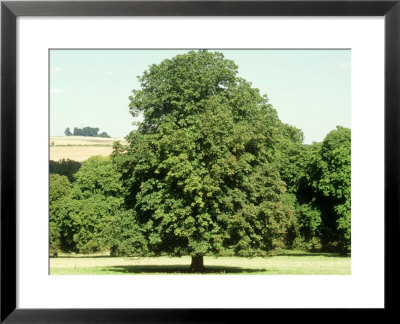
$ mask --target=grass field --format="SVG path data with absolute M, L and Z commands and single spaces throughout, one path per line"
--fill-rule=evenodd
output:
M 106 156 L 110 155 L 112 151 L 112 146 L 115 141 L 119 141 L 123 145 L 127 144 L 125 140 L 117 138 L 101 138 L 77 136 L 70 136 L 66 137 L 50 137 L 50 160 L 57 161 L 64 159 L 68 159 L 80 162 L 87 160 L 89 157 L 97 155 Z
M 313 253 L 298 251 L 291 251 L 280 255 L 266 258 L 261 258 L 219 257 L 204 257 L 204 264 L 208 274 L 241 274 L 290 275 L 351 275 L 351 258 L 337 255 L 332 253 Z M 192 274 L 188 270 L 191 261 L 190 257 L 172 258 L 173 257 L 143 258 L 129 258 L 100 256 L 102 255 L 88 257 L 79 255 L 66 255 L 56 258 L 50 258 L 50 274 L 55 275 L 83 275 L 158 274 Z

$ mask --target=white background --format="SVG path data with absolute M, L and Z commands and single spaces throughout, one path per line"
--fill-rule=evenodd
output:
M 313 307 L 383 307 L 384 298 L 384 181 L 384 21 L 383 17 L 337 18 L 286 18 L 278 17 L 234 18 L 153 18 L 58 18 L 18 17 L 18 215 L 17 219 L 18 233 L 18 297 L 17 306 L 23 308 L 114 308 L 179 307 L 269 308 L 276 307 L 294 308 Z M 48 276 L 48 52 L 49 48 L 274 48 L 351 48 L 352 55 L 352 274 L 347 276 L 187 275 L 80 276 Z

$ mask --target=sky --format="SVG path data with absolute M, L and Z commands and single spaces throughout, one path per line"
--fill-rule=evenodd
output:
M 277 110 L 280 120 L 301 129 L 304 133 L 306 144 L 322 141 L 329 132 L 339 126 L 351 128 L 351 50 L 261 50 L 257 49 L 247 50 L 216 50 L 224 54 L 225 58 L 233 60 L 238 66 L 238 74 L 249 82 L 263 94 L 267 95 L 272 106 Z M 137 79 L 152 64 L 158 64 L 163 60 L 188 51 L 186 50 L 138 50 L 134 49 L 98 50 L 70 50 L 52 49 L 50 53 L 49 71 L 50 113 L 50 136 L 63 136 L 66 128 L 98 127 L 114 138 L 123 138 L 135 127 L 131 125 L 135 120 L 129 113 L 129 97 L 133 89 L 141 89 Z

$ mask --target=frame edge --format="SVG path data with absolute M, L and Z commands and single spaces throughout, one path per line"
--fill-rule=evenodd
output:
M 384 180 L 385 184 L 385 201 L 384 205 L 385 213 L 385 293 L 385 309 L 394 310 L 399 305 L 388 296 L 393 296 L 398 293 L 399 283 L 398 274 L 392 260 L 393 256 L 398 254 L 398 242 L 394 239 L 400 237 L 400 192 L 399 188 L 400 178 L 400 172 L 399 168 L 400 164 L 400 3 L 397 3 L 388 13 L 385 18 L 385 114 L 384 118 L 385 122 L 385 144 L 384 148 L 385 170 Z
M 1 195 L 1 239 L 0 243 L 1 255 L 0 263 L 1 291 L 0 299 L 1 303 L 0 320 L 4 320 L 16 307 L 16 15 L 3 3 L 1 3 L 1 126 Z

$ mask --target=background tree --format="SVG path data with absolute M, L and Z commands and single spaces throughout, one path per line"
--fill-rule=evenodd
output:
M 56 174 L 50 174 L 49 199 L 49 217 L 50 254 L 56 257 L 63 247 L 62 236 L 63 232 L 62 225 L 62 221 L 59 216 L 55 211 L 55 207 L 57 204 L 57 202 L 68 196 L 71 192 L 72 186 L 67 177 Z
M 109 157 L 93 156 L 84 161 L 78 172 L 74 176 L 76 182 L 74 188 L 78 190 L 84 198 L 92 196 L 96 194 L 100 194 L 106 197 L 111 197 L 122 202 L 125 191 L 120 181 L 120 175 L 113 164 Z
M 351 239 L 351 133 L 350 129 L 342 127 L 337 127 L 337 129 L 328 134 L 322 143 L 321 150 L 321 159 L 317 166 L 321 176 L 319 180 L 317 189 L 325 199 L 324 206 L 323 220 L 325 235 L 329 241 L 337 240 L 341 251 L 346 252 L 350 251 L 351 245 L 350 243 Z
M 95 195 L 83 199 L 79 194 L 74 193 L 57 202 L 53 207 L 53 213 L 60 220 L 62 251 L 67 252 L 73 252 L 85 254 L 109 251 L 109 247 L 107 244 L 107 238 L 109 227 L 114 211 L 118 210 L 119 206 L 115 200 L 107 198 L 101 195 Z
M 98 135 L 99 137 L 106 138 L 110 138 L 110 137 L 106 132 L 102 132 L 102 133 Z
M 57 226 L 59 235 L 60 249 L 64 252 L 68 252 L 91 253 L 109 250 L 110 246 L 108 242 L 110 242 L 111 223 L 115 213 L 120 212 L 122 203 L 124 200 L 124 191 L 119 180 L 120 176 L 114 168 L 109 158 L 105 157 L 96 156 L 90 158 L 83 163 L 81 168 L 75 175 L 75 184 L 68 186 L 68 192 L 63 192 L 62 198 L 58 196 L 57 200 L 50 205 L 50 218 Z M 51 180 L 50 185 L 52 197 L 58 192 L 57 187 L 55 182 Z M 51 177 L 60 177 L 59 175 L 51 175 Z M 69 180 L 65 177 L 62 177 L 64 179 Z
M 65 136 L 71 136 L 72 134 L 69 127 L 67 127 L 64 132 Z
M 127 136 L 129 147 L 125 148 L 117 145 L 113 158 L 120 167 L 128 194 L 125 201 L 127 209 L 132 209 L 132 220 L 138 223 L 142 229 L 149 250 L 157 255 L 164 253 L 171 255 L 192 255 L 192 269 L 198 271 L 203 269 L 203 255 L 232 253 L 242 256 L 265 255 L 269 250 L 284 247 L 287 231 L 294 223 L 292 207 L 285 198 L 285 183 L 281 180 L 275 160 L 275 152 L 280 122 L 275 111 L 266 98 L 260 95 L 258 89 L 252 88 L 250 83 L 238 77 L 236 65 L 221 54 L 204 51 L 192 52 L 165 60 L 158 65 L 153 65 L 139 79 L 142 89 L 133 91 L 130 106 L 133 117 L 143 113 L 144 121 L 138 124 L 138 129 Z
M 77 127 L 74 127 L 73 137 L 74 136 L 83 136 L 83 130 Z
M 75 161 L 68 159 L 62 159 L 58 161 L 54 161 L 50 160 L 49 163 L 49 173 L 52 174 L 57 174 L 66 176 L 72 184 L 75 180 L 73 176 L 80 168 L 81 167 L 81 163 L 77 161 Z
M 56 201 L 69 195 L 70 192 L 72 188 L 72 186 L 67 177 L 61 175 L 55 174 L 50 174 L 49 198 L 49 201 L 50 205 Z
M 286 183 L 289 194 L 295 196 L 291 198 L 294 202 L 296 221 L 297 221 L 295 231 L 292 235 L 289 245 L 294 248 L 307 249 L 315 250 L 321 248 L 321 233 L 320 225 L 322 221 L 320 208 L 316 200 L 316 194 L 314 190 L 310 188 L 309 183 L 306 179 L 307 174 L 311 175 L 316 169 L 309 166 L 316 158 L 318 160 L 320 144 L 316 143 L 309 145 L 303 144 L 304 138 L 303 132 L 299 129 L 293 126 L 286 124 L 282 124 L 280 129 L 279 146 L 277 153 L 280 173 L 282 178 Z
M 300 189 L 300 183 L 305 174 L 309 156 L 309 150 L 307 150 L 307 146 L 303 144 L 304 138 L 303 133 L 299 128 L 283 123 L 280 125 L 276 153 L 276 160 L 282 180 L 286 183 L 288 193 L 294 207 L 296 219 L 296 223 L 295 227 L 291 233 L 288 245 L 295 248 L 311 248 L 309 242 L 313 242 L 315 231 L 314 227 L 316 223 L 310 220 L 318 216 L 313 211 L 308 205 L 302 205 L 304 192 Z
M 99 128 L 88 127 L 84 127 L 83 130 L 83 136 L 87 136 L 96 137 L 98 136 Z
M 288 192 L 297 193 L 300 179 L 304 176 L 306 161 L 305 154 L 304 135 L 301 130 L 293 126 L 283 123 L 282 123 L 279 128 L 280 129 L 276 153 L 280 173 L 282 180 L 284 180 L 287 185 Z
M 316 143 L 310 146 L 309 157 L 305 175 L 301 180 L 300 189 L 302 194 L 299 198 L 299 202 L 304 204 L 312 212 L 308 214 L 309 221 L 313 222 L 312 226 L 316 231 L 320 237 L 325 249 L 336 249 L 343 253 L 351 251 L 351 156 L 351 133 L 350 129 L 338 126 L 337 129 L 332 131 L 327 135 L 322 143 Z
M 147 241 L 144 235 L 145 231 L 137 222 L 133 221 L 134 217 L 133 210 L 126 210 L 121 208 L 114 213 L 107 231 L 106 240 L 107 244 L 110 248 L 110 255 L 113 256 L 152 256 L 152 253 L 148 250 Z
M 93 127 L 85 127 L 82 129 L 75 127 L 74 129 L 74 133 L 70 135 L 76 136 L 80 136 L 97 137 L 110 138 L 110 136 L 105 132 L 100 133 L 102 134 L 98 134 L 99 132 L 99 128 Z

